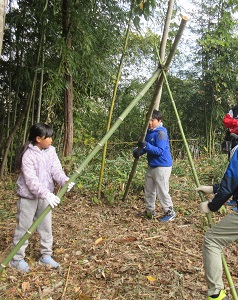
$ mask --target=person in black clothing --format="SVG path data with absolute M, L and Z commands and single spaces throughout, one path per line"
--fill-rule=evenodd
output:
M 230 152 L 238 143 L 238 86 L 235 91 L 236 105 L 232 107 L 230 111 L 224 116 L 223 121 L 224 126 L 227 128 L 226 138 L 225 139 L 230 142 L 230 151 L 228 151 L 228 158 L 230 161 Z M 237 206 L 233 209 L 236 210 L 237 210 L 238 200 L 238 193 L 235 193 L 232 198 L 233 199 L 226 204 L 229 205 L 233 205 Z

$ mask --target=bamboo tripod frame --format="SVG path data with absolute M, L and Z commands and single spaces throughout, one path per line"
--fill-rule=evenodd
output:
M 191 168 L 192 168 L 192 171 L 197 188 L 200 185 L 196 170 L 188 145 L 183 129 L 174 100 L 172 95 L 166 75 L 166 73 L 162 69 L 162 74 L 164 78 L 169 94 L 172 104 L 178 123 L 179 127 L 182 137 L 186 150 Z M 221 255 L 224 271 L 229 285 L 230 291 L 232 295 L 234 300 L 238 300 L 237 292 L 236 291 L 226 260 L 224 254 L 222 253 Z M 214 221 L 213 221 L 210 213 L 206 214 L 206 215 L 208 222 L 209 227 L 213 226 L 214 225 Z M 202 192 L 199 192 L 200 197 L 202 201 L 206 201 L 206 200 Z M 157 51 L 157 54 L 160 61 L 160 58 Z
M 158 94 L 162 87 L 164 78 L 163 78 L 162 74 L 159 75 L 155 89 L 154 96 L 150 104 L 147 115 L 146 121 L 143 127 L 142 132 L 140 139 L 140 141 L 144 141 L 148 127 L 149 123 L 149 120 L 152 114 L 153 110 L 155 106 L 156 99 L 156 95 Z M 172 61 L 173 57 L 178 45 L 187 22 L 187 17 L 183 16 L 176 36 L 168 56 L 164 65 L 163 66 L 163 70 L 168 70 L 169 67 Z M 125 190 L 122 201 L 125 201 L 128 195 L 129 189 L 134 175 L 137 167 L 138 161 L 140 159 L 134 159 L 134 160 L 131 172 L 130 172 L 129 176 Z M 161 68 L 161 63 L 160 66 Z

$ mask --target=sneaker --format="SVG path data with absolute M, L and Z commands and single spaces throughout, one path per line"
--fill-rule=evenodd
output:
M 170 207 L 168 211 L 165 213 L 164 217 L 163 217 L 159 220 L 162 222 L 173 221 L 175 219 L 175 215 L 176 215 L 173 208 L 174 207 Z
M 221 290 L 219 296 L 215 298 L 213 298 L 210 296 L 206 299 L 209 300 L 215 300 L 213 299 L 220 300 L 229 300 L 227 296 L 226 297 L 226 293 L 225 290 Z
M 225 204 L 229 206 L 233 206 L 237 205 L 237 203 L 234 199 L 231 199 L 230 201 Z
M 231 210 L 237 211 L 238 210 L 238 206 L 236 206 Z
M 23 272 L 26 273 L 30 272 L 30 268 L 27 262 L 23 259 L 21 260 L 12 260 L 10 261 L 10 265 L 18 270 Z
M 155 217 L 156 213 L 155 215 L 155 211 L 148 211 L 144 210 L 146 211 L 137 214 L 137 216 L 142 217 L 144 217 L 148 219 L 153 219 L 151 218 Z
M 60 266 L 60 264 L 55 261 L 50 255 L 44 255 L 46 256 L 42 256 L 39 261 L 40 264 L 49 266 L 50 267 L 55 268 L 59 268 Z

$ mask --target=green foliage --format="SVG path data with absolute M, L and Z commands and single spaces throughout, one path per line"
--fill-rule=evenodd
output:
M 23 116 L 16 137 L 13 141 L 6 170 L 14 169 L 16 155 L 21 146 L 25 128 L 29 128 L 35 120 L 39 102 L 41 73 L 43 69 L 43 84 L 41 110 L 41 121 L 47 121 L 53 126 L 55 134 L 55 145 L 60 153 L 62 149 L 64 111 L 63 94 L 67 86 L 64 72 L 66 63 L 68 72 L 73 76 L 74 151 L 77 155 L 84 149 L 91 150 L 97 141 L 105 135 L 109 109 L 111 104 L 112 92 L 124 43 L 125 31 L 129 17 L 132 1 L 73 1 L 69 2 L 71 23 L 69 34 L 72 47 L 67 47 L 62 32 L 62 2 L 18 1 L 18 6 L 9 8 L 6 18 L 0 81 L 0 102 L 2 109 L 0 116 L 0 152 L 2 157 L 6 145 L 6 141 L 21 113 L 33 92 L 33 104 L 29 107 L 30 117 L 27 125 Z M 215 1 L 203 1 L 199 7 L 198 19 L 192 25 L 198 39 L 188 56 L 193 58 L 192 53 L 196 54 L 196 58 L 191 60 L 191 68 L 186 71 L 182 70 L 186 62 L 181 59 L 181 53 L 184 49 L 181 43 L 173 61 L 173 65 L 168 77 L 171 88 L 187 139 L 196 139 L 199 148 L 211 155 L 212 151 L 218 153 L 219 146 L 224 133 L 224 128 L 221 121 L 223 116 L 234 101 L 234 88 L 236 84 L 238 43 L 234 13 L 237 8 L 237 1 L 221 1 L 219 7 Z M 162 34 L 157 29 L 163 29 L 168 1 L 138 0 L 135 2 L 134 25 L 131 29 L 127 50 L 113 115 L 112 124 L 140 91 L 142 85 L 158 66 L 158 61 L 155 51 L 155 45 L 159 46 Z M 153 96 L 153 86 L 110 139 L 109 143 L 113 143 L 115 151 L 126 150 L 139 139 L 149 105 Z M 167 90 L 164 86 L 160 107 L 164 115 L 164 125 L 168 128 L 171 140 L 182 139 Z M 178 26 L 177 21 L 172 19 L 166 53 L 168 53 Z M 32 92 L 34 75 L 36 74 L 36 86 Z M 176 146 L 173 152 L 176 157 L 180 150 Z M 150 18 L 153 22 L 153 27 L 147 28 Z M 173 17 L 177 17 L 178 13 L 176 5 Z
M 89 192 L 96 195 L 92 199 L 93 204 L 99 204 L 103 201 L 110 205 L 115 205 L 122 199 L 127 181 L 133 164 L 134 159 L 132 155 L 132 150 L 125 150 L 116 152 L 113 150 L 108 152 L 108 156 L 105 165 L 102 190 L 102 198 L 99 200 L 97 196 L 99 177 L 101 165 L 101 153 L 95 156 L 91 163 L 84 169 L 78 177 L 76 183 L 77 189 L 82 193 Z M 228 160 L 226 155 L 216 155 L 211 158 L 204 156 L 194 161 L 199 180 L 201 185 L 211 185 L 215 183 L 219 183 L 228 164 Z M 191 188 L 191 182 L 194 182 L 192 171 L 188 160 L 184 159 L 174 159 L 172 171 L 172 175 L 179 180 L 173 180 L 173 184 L 171 186 L 171 190 L 182 190 L 187 193 Z M 131 194 L 143 194 L 144 186 L 144 177 L 147 167 L 147 163 L 146 156 L 142 156 L 139 160 L 130 188 Z M 72 157 L 62 159 L 63 166 L 69 175 L 72 175 L 87 156 L 85 148 L 83 151 L 73 155 Z M 184 178 L 188 184 L 182 185 L 179 178 Z M 194 190 L 191 196 L 193 197 Z

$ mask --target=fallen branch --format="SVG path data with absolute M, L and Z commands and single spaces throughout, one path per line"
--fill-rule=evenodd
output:
M 61 299 L 63 300 L 65 295 L 68 283 L 69 277 L 69 275 L 71 267 L 72 262 L 71 261 L 68 269 L 66 281 L 63 293 Z

